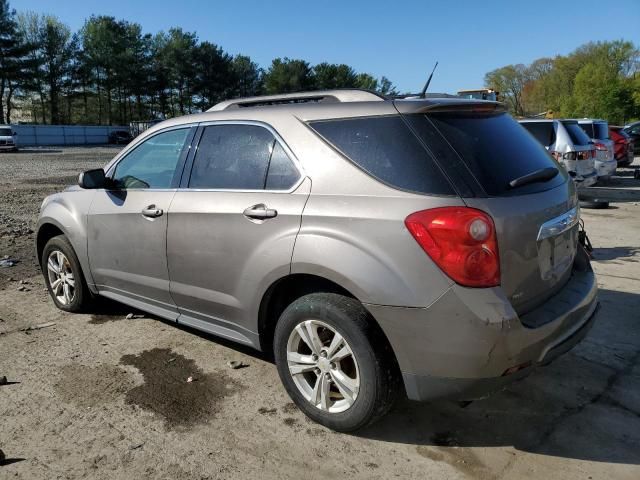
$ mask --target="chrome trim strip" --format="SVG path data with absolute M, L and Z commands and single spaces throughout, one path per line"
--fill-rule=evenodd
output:
M 537 239 L 539 241 L 559 235 L 574 227 L 578 223 L 579 219 L 578 208 L 574 206 L 571 210 L 542 224 L 539 231 Z

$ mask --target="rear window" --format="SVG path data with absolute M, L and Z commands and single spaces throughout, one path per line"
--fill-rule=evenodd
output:
M 610 138 L 609 135 L 608 125 L 609 124 L 600 122 L 595 124 L 594 125 L 596 137 L 593 137 L 601 140 L 605 140 Z
M 581 123 L 579 124 L 578 124 L 582 130 L 586 133 L 589 138 L 595 138 L 593 124 L 589 123 L 587 124 Z
M 451 146 L 447 151 L 438 145 L 438 160 L 445 166 L 454 165 L 461 160 L 489 196 L 494 196 L 533 193 L 549 189 L 562 184 L 566 179 L 560 167 L 540 143 L 506 113 L 490 114 L 454 112 L 425 115 L 409 115 L 411 124 L 428 146 L 437 141 L 436 130 Z M 544 168 L 555 167 L 560 170 L 560 174 L 545 182 L 528 184 L 515 189 L 508 188 L 510 181 Z
M 454 195 L 453 189 L 432 158 L 405 124 L 401 117 L 397 116 L 369 117 L 310 122 L 311 127 L 344 155 L 363 170 L 380 181 L 394 188 L 419 193 L 441 195 Z
M 588 145 L 591 141 L 591 137 L 589 137 L 579 125 L 577 122 L 562 122 L 562 123 L 567 131 L 571 140 L 574 145 L 579 146 L 584 146 Z
M 530 133 L 544 146 L 549 146 L 554 143 L 556 138 L 554 126 L 553 122 L 524 122 L 520 124 Z

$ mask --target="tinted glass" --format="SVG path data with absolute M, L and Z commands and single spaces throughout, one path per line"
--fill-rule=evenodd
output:
M 586 146 L 591 142 L 590 138 L 576 122 L 562 122 L 562 123 L 567 131 L 573 144 L 579 146 Z
M 582 129 L 589 138 L 595 138 L 593 124 L 588 123 L 590 124 L 579 123 L 580 128 Z
M 552 145 L 555 141 L 556 136 L 553 122 L 524 122 L 520 124 L 539 141 L 544 147 Z
M 158 134 L 144 141 L 122 159 L 117 165 L 113 177 L 112 177 L 118 187 L 126 189 L 139 188 L 170 188 L 174 174 L 182 152 L 189 128 L 184 128 Z
M 287 190 L 295 184 L 299 178 L 299 174 L 292 162 L 279 142 L 275 142 L 271 155 L 265 188 L 269 190 Z
M 269 160 L 274 146 L 275 138 L 268 130 L 262 127 L 251 125 L 218 125 L 206 127 L 199 143 L 192 170 L 189 184 L 189 188 L 232 189 L 255 190 L 264 188 Z
M 372 117 L 311 122 L 311 127 L 359 167 L 380 181 L 395 188 L 419 193 L 453 195 L 452 188 L 428 153 L 399 116 L 390 116 L 386 117 Z
M 444 165 L 455 164 L 460 158 L 489 196 L 532 193 L 545 190 L 562 184 L 565 180 L 562 170 L 541 144 L 506 113 L 494 114 L 466 113 L 454 112 L 415 116 L 417 121 L 412 123 L 421 129 L 438 131 L 452 147 L 449 154 L 438 158 Z M 509 188 L 510 181 L 544 168 L 556 167 L 562 172 L 550 181 L 530 184 L 514 189 Z
M 12 130 L 9 128 L 0 128 L 0 136 L 12 136 Z
M 601 123 L 598 123 L 594 124 L 595 132 L 595 138 L 603 140 L 609 139 L 609 134 L 608 125 L 609 124 L 600 122 Z

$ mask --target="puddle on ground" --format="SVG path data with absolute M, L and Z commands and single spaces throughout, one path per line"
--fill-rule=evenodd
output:
M 90 407 L 109 402 L 115 401 L 135 385 L 130 373 L 114 365 L 103 364 L 98 366 L 74 365 L 66 365 L 60 369 L 61 378 L 55 386 L 57 393 L 65 402 L 74 404 L 83 407 Z
M 223 372 L 205 373 L 196 365 L 195 361 L 173 352 L 169 349 L 156 348 L 151 350 L 146 350 L 138 355 L 124 355 L 119 363 L 137 368 L 144 377 L 144 383 L 127 391 L 126 402 L 140 407 L 163 417 L 168 427 L 189 426 L 206 421 L 217 413 L 220 401 L 242 389 L 241 384 Z M 193 378 L 192 382 L 186 382 L 189 377 Z

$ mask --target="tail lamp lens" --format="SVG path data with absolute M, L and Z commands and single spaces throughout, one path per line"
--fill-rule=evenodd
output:
M 596 143 L 595 145 L 595 149 L 601 151 L 607 151 L 607 148 L 605 144 L 601 143 Z
M 500 285 L 500 271 L 498 249 L 494 223 L 490 216 L 479 210 L 466 207 L 443 207 L 416 212 L 408 216 L 405 220 L 406 227 L 418 243 L 434 262 L 451 278 L 460 285 L 472 287 L 488 287 Z

